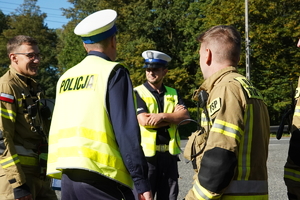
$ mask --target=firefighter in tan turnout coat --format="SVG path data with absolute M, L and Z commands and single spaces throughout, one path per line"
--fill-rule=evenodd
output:
M 37 75 L 38 65 L 40 61 L 40 55 L 37 43 L 34 39 L 28 36 L 19 35 L 11 39 L 8 43 L 7 47 L 8 53 L 11 63 L 9 70 L 0 78 L 0 104 L 1 108 L 0 127 L 0 200 L 57 200 L 55 192 L 50 187 L 50 179 L 46 177 L 47 151 L 47 140 L 45 123 L 51 121 L 43 120 L 42 114 L 44 108 L 39 103 L 39 99 L 40 95 L 37 84 L 31 77 Z
M 194 97 L 204 104 L 201 119 L 202 133 L 199 137 L 199 132 L 192 134 L 189 141 L 185 154 L 200 154 L 192 158 L 195 162 L 196 173 L 193 186 L 186 196 L 185 200 L 206 199 L 222 199 L 239 200 L 243 199 L 262 200 L 268 200 L 267 163 L 269 136 L 269 118 L 267 108 L 259 91 L 243 76 L 237 73 L 236 67 L 239 61 L 241 42 L 240 34 L 231 26 L 220 25 L 213 27 L 199 36 L 197 41 L 201 42 L 200 55 L 200 66 L 205 80 Z
M 299 77 L 297 90 L 296 91 L 295 98 L 297 102 L 296 105 L 293 117 L 292 126 L 292 132 L 290 140 L 290 144 L 289 148 L 287 161 L 284 167 L 284 180 L 287 187 L 287 193 L 289 200 L 296 200 L 300 199 L 300 158 L 299 154 L 300 150 L 300 104 L 299 98 L 300 96 L 300 77 Z M 299 48 L 300 46 L 300 38 L 297 45 Z

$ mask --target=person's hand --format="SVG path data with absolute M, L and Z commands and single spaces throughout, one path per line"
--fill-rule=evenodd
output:
M 174 112 L 180 111 L 186 109 L 185 106 L 177 104 L 175 107 Z
M 139 200 L 153 200 L 152 194 L 151 191 L 149 191 L 139 194 L 138 195 Z
M 147 125 L 154 126 L 155 126 L 164 120 L 163 119 L 162 113 L 154 113 L 156 114 L 152 113 L 148 113 L 150 114 L 147 114 L 148 119 L 147 120 Z
M 15 200 L 33 200 L 31 193 L 30 195 L 25 196 L 17 199 Z

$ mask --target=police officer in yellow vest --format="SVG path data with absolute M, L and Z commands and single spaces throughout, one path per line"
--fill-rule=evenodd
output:
M 201 144 L 202 149 L 198 149 L 195 155 L 199 154 L 200 160 L 197 164 L 197 174 L 196 174 L 193 187 L 186 196 L 185 200 L 213 199 L 230 200 L 240 200 L 244 199 L 259 200 L 268 200 L 267 162 L 269 138 L 270 134 L 269 129 L 269 117 L 267 108 L 259 91 L 243 76 L 237 73 L 236 68 L 240 58 L 241 44 L 241 37 L 238 31 L 232 26 L 220 25 L 211 28 L 203 33 L 198 37 L 198 41 L 201 43 L 199 52 L 200 56 L 200 65 L 203 76 L 205 80 L 196 94 L 200 102 L 206 102 L 203 108 L 205 114 L 201 118 L 201 123 L 205 137 L 204 144 Z
M 148 163 L 149 171 L 148 176 L 151 183 L 151 189 L 154 197 L 156 193 L 156 200 L 177 200 L 178 192 L 178 168 L 177 164 L 180 151 L 180 138 L 178 133 L 176 133 L 176 125 L 185 119 L 189 118 L 188 111 L 175 89 L 164 85 L 162 81 L 168 70 L 167 65 L 172 59 L 166 54 L 158 51 L 150 50 L 142 52 L 142 55 L 145 60 L 145 64 L 143 68 L 146 68 L 146 74 L 147 82 L 135 88 L 137 96 L 137 118 L 141 128 L 142 146 Z
M 115 22 L 117 14 L 114 10 L 106 9 L 94 13 L 88 16 L 77 25 L 74 32 L 82 37 L 84 47 L 89 54 L 81 62 L 63 74 L 57 84 L 56 102 L 51 125 L 49 139 L 48 175 L 54 178 L 61 178 L 62 200 L 76 199 L 81 200 L 91 199 L 112 200 L 130 200 L 134 199 L 132 191 L 133 185 L 137 188 L 140 200 L 152 200 L 149 182 L 147 178 L 147 164 L 140 143 L 140 133 L 136 116 L 133 90 L 127 69 L 121 64 L 114 61 L 116 57 L 116 29 Z
M 1 108 L 0 133 L 0 200 L 57 200 L 55 192 L 50 187 L 50 178 L 46 177 L 47 140 L 48 138 L 45 124 L 48 120 L 43 120 L 43 108 L 40 104 L 40 96 L 42 98 L 37 82 L 32 78 L 38 74 L 38 67 L 41 59 L 40 52 L 37 41 L 33 37 L 22 35 L 18 35 L 9 40 L 7 44 L 7 52 L 11 62 L 9 69 L 0 79 L 0 104 Z
M 297 102 L 294 113 L 292 125 L 292 132 L 290 140 L 290 144 L 289 148 L 287 161 L 284 167 L 284 180 L 287 187 L 289 200 L 299 200 L 300 198 L 300 158 L 299 154 L 300 150 L 300 103 L 299 99 L 300 95 L 300 79 L 299 77 L 298 86 L 296 92 L 295 98 Z M 299 48 L 300 46 L 300 38 L 297 45 Z

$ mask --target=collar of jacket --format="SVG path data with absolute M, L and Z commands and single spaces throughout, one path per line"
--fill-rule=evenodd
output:
M 25 76 L 17 72 L 15 68 L 11 66 L 9 67 L 11 72 L 15 75 L 28 86 L 31 88 L 37 89 L 35 88 L 37 88 L 37 84 L 35 80 L 30 77 Z
M 235 67 L 229 66 L 231 67 L 226 67 L 222 69 L 215 73 L 204 81 L 200 87 L 203 90 L 207 91 L 209 94 L 212 89 L 213 89 L 214 85 L 221 81 L 222 77 L 229 73 L 235 72 L 236 73 L 237 73 L 237 69 Z
M 106 60 L 111 61 L 111 59 L 105 54 L 101 52 L 97 51 L 91 51 L 87 54 L 90 55 L 94 55 L 102 58 Z
M 154 92 L 158 93 L 157 92 L 157 90 L 156 90 L 150 86 L 150 85 L 147 80 L 144 84 L 144 85 L 149 91 L 153 93 Z M 164 94 L 166 92 L 166 88 L 165 87 L 163 83 L 160 89 L 160 92 Z

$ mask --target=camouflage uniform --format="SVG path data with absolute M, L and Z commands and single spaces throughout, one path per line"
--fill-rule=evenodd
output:
M 34 200 L 53 200 L 57 199 L 55 193 L 50 187 L 50 180 L 45 177 L 45 167 L 47 154 L 47 140 L 46 136 L 42 135 L 42 130 L 43 124 L 41 119 L 39 103 L 36 103 L 37 98 L 37 85 L 34 80 L 17 73 L 15 69 L 11 67 L 0 79 L 0 106 L 1 104 L 0 130 L 0 200 L 11 200 L 15 199 L 14 194 L 20 186 L 27 185 Z

